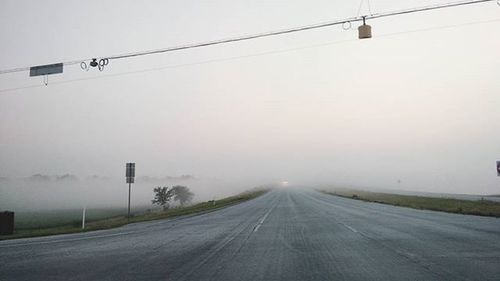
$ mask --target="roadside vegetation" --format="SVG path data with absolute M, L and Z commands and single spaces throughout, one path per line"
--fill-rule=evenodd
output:
M 392 205 L 412 208 L 417 209 L 421 209 L 471 215 L 485 216 L 500 217 L 500 203 L 487 200 L 462 200 L 450 198 L 438 198 L 419 196 L 400 195 L 396 194 L 380 193 L 346 189 L 336 189 L 332 191 L 322 190 L 323 193 L 329 194 L 352 199 Z
M 0 236 L 0 240 L 29 237 L 43 236 L 61 234 L 84 232 L 106 229 L 117 227 L 127 224 L 127 219 L 126 215 L 114 215 L 117 209 L 110 209 L 106 218 L 106 209 L 100 209 L 99 215 L 103 218 L 93 220 L 91 219 L 86 220 L 85 226 L 85 230 L 81 230 L 81 219 L 68 222 L 67 213 L 61 212 L 59 219 L 59 225 L 57 216 L 52 216 L 49 227 L 41 227 L 35 224 L 30 228 L 26 222 L 23 228 L 17 228 L 17 224 L 13 235 Z M 162 219 L 185 215 L 198 214 L 209 212 L 218 209 L 243 202 L 257 197 L 266 193 L 269 189 L 253 189 L 237 195 L 220 199 L 203 202 L 187 206 L 181 206 L 155 210 L 149 209 L 137 212 L 132 215 L 130 219 L 131 223 Z M 188 203 L 184 200 L 184 204 Z
M 166 187 L 158 187 L 153 189 L 154 194 L 154 198 L 151 203 L 162 206 L 163 210 L 167 210 L 170 206 L 170 202 L 172 199 L 179 202 L 181 206 L 185 206 L 187 203 L 191 202 L 194 195 L 189 189 L 188 187 L 184 186 L 177 185 L 170 188 Z

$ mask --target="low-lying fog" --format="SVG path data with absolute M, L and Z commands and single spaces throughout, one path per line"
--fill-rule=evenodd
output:
M 128 186 L 125 182 L 125 178 L 120 179 L 98 176 L 85 177 L 81 179 L 73 175 L 51 176 L 37 174 L 28 178 L 14 179 L 3 179 L 0 183 L 0 210 L 9 210 L 20 211 L 74 208 L 92 207 L 126 207 L 128 198 Z M 153 198 L 153 188 L 159 186 L 166 186 L 181 185 L 188 186 L 195 195 L 193 202 L 206 201 L 236 194 L 248 189 L 249 185 L 226 182 L 222 180 L 197 178 L 192 176 L 167 177 L 157 177 L 141 176 L 136 178 L 136 183 L 132 184 L 132 205 L 141 207 L 150 206 Z
M 134 205 L 150 204 L 155 186 L 187 185 L 196 194 L 195 201 L 202 201 L 233 194 L 261 185 L 282 181 L 305 187 L 332 186 L 408 190 L 443 193 L 500 194 L 500 178 L 496 174 L 495 160 L 500 160 L 500 37 L 498 33 L 498 9 L 493 3 L 405 16 L 371 20 L 373 39 L 358 40 L 356 22 L 349 31 L 338 26 L 241 42 L 125 59 L 111 59 L 102 72 L 95 68 L 83 72 L 79 62 L 64 66 L 64 74 L 50 75 L 47 87 L 42 77 L 30 77 L 27 71 L 0 74 L 0 209 L 34 209 L 91 206 L 126 206 L 128 188 L 124 178 L 126 162 L 136 162 L 136 182 L 133 186 L 132 201 Z M 7 1 L 0 9 L 0 70 L 121 54 L 235 37 L 353 17 L 360 6 L 352 1 L 319 1 L 313 5 L 308 1 L 200 1 L 195 5 L 180 1 L 153 1 L 146 5 L 141 1 L 90 1 Z M 426 5 L 416 0 L 399 1 L 391 0 L 373 6 L 373 13 L 392 11 Z M 190 174 L 195 178 L 178 178 Z
M 232 195 L 260 186 L 281 186 L 285 188 L 291 187 L 314 188 L 357 188 L 367 190 L 382 191 L 401 190 L 422 192 L 475 194 L 486 195 L 495 193 L 495 188 L 489 188 L 495 181 L 484 181 L 480 184 L 463 171 L 464 174 L 441 170 L 441 174 L 421 171 L 411 171 L 401 172 L 396 176 L 389 173 L 382 173 L 381 167 L 370 168 L 365 166 L 357 167 L 348 165 L 347 161 L 343 167 L 331 172 L 309 171 L 305 168 L 297 169 L 296 173 L 286 178 L 274 178 L 270 177 L 256 180 L 242 174 L 240 182 L 236 178 L 221 179 L 188 175 L 176 176 L 137 176 L 132 187 L 132 206 L 141 207 L 152 206 L 153 188 L 159 186 L 183 185 L 188 187 L 195 193 L 194 202 L 206 201 Z M 125 208 L 127 203 L 128 187 L 124 178 L 101 176 L 95 176 L 79 177 L 71 174 L 57 175 L 49 175 L 35 174 L 29 177 L 19 178 L 10 178 L 4 177 L 0 179 L 0 209 L 18 211 L 35 211 L 40 210 L 73 208 L 118 207 Z M 303 175 L 304 171 L 310 172 L 311 177 L 307 180 Z M 292 168 L 284 162 L 280 168 Z M 448 178 L 451 174 L 455 178 Z

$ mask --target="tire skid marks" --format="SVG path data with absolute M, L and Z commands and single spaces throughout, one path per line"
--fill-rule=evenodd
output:
M 288 211 L 284 214 L 287 219 L 279 221 L 283 223 L 283 234 L 279 236 L 280 241 L 284 248 L 290 251 L 288 255 L 293 257 L 291 260 L 291 266 L 295 268 L 304 268 L 297 273 L 301 280 L 334 280 L 337 275 L 331 271 L 332 264 L 335 260 L 330 253 L 334 250 L 331 244 L 324 240 L 322 236 L 316 234 L 321 233 L 328 226 L 319 221 L 321 216 L 313 215 L 316 213 L 313 206 L 304 202 L 304 197 L 294 192 L 288 192 Z
M 241 221 L 228 235 L 213 247 L 205 254 L 203 258 L 199 259 L 192 267 L 189 272 L 178 278 L 174 278 L 177 280 L 187 280 L 194 275 L 206 264 L 215 256 L 225 248 L 240 235 L 249 229 L 252 224 L 248 221 Z M 238 247 L 234 252 L 233 255 L 239 252 L 241 248 L 255 231 L 254 231 L 256 226 L 253 226 L 252 230 L 244 239 L 243 244 Z M 262 220 L 262 224 L 276 204 L 278 198 L 274 198 L 272 201 L 272 206 L 270 210 L 258 221 L 257 226 Z M 214 275 L 215 274 L 224 268 L 219 266 L 215 271 Z
M 350 226 L 344 222 L 334 217 L 331 217 L 334 221 L 343 226 L 354 233 L 357 233 L 363 236 L 365 236 L 365 235 L 357 230 L 351 226 Z M 324 204 L 327 203 L 331 205 L 333 204 L 330 202 L 326 202 L 324 201 L 313 197 L 305 194 L 302 194 L 307 197 L 313 200 Z
M 280 199 L 279 197 L 275 198 L 271 204 L 272 206 L 253 228 L 253 230 L 249 232 L 243 240 L 241 244 L 231 253 L 230 257 L 231 259 L 235 257 L 242 249 L 246 244 L 247 242 L 251 237 L 254 232 L 256 232 L 256 228 L 260 227 L 267 217 L 278 203 Z M 219 264 L 216 269 L 211 275 L 211 280 L 216 280 L 216 278 L 215 278 L 219 273 L 223 271 L 226 266 L 227 265 L 221 265 Z
M 215 212 L 219 212 L 221 215 L 230 210 L 237 205 L 235 204 L 198 213 L 171 218 L 163 219 L 156 222 L 151 221 L 147 222 L 140 222 L 122 226 L 115 228 L 93 231 L 86 233 L 77 233 L 63 234 L 58 237 L 58 235 L 42 237 L 22 238 L 20 239 L 32 240 L 36 241 L 25 242 L 21 242 L 10 240 L 0 241 L 0 248 L 6 248 L 24 246 L 40 245 L 70 242 L 74 242 L 94 239 L 115 237 L 133 234 L 138 234 L 161 230 L 162 231 L 168 230 L 179 224 L 187 224 L 192 223 L 190 219 L 210 215 Z M 135 230 L 115 232 L 116 230 L 123 229 L 130 227 L 136 227 L 141 225 L 143 228 Z M 114 232 L 116 233 L 99 234 L 96 232 Z M 239 203 L 242 207 L 243 206 L 250 201 Z M 253 200 L 261 199 L 259 197 Z
M 462 277 L 455 274 L 447 269 L 428 261 L 423 257 L 409 251 L 404 251 L 393 247 L 382 240 L 380 240 L 365 233 L 357 231 L 353 228 L 341 221 L 333 217 L 330 217 L 335 221 L 344 226 L 352 231 L 357 233 L 369 241 L 409 261 L 410 262 L 419 266 L 432 275 L 437 276 L 435 277 L 443 280 L 448 277 L 453 276 L 455 280 L 467 280 Z M 337 205 L 332 202 L 313 197 L 308 194 L 302 194 L 309 198 L 320 203 L 332 206 L 337 207 L 344 210 L 346 207 Z M 394 214 L 390 214 L 388 215 L 395 216 Z M 379 213 L 385 213 L 381 211 Z
M 259 221 L 254 227 L 253 230 L 253 232 L 257 232 L 258 230 L 265 221 L 270 213 L 272 212 L 276 205 L 277 204 L 274 204 Z
M 0 245 L 0 248 L 4 248 L 20 246 L 27 246 L 34 245 L 51 244 L 55 243 L 72 242 L 93 239 L 112 237 L 125 235 L 137 233 L 142 233 L 146 231 L 130 231 L 128 232 L 122 232 L 110 234 L 99 235 L 95 235 L 82 237 L 65 239 L 54 240 L 42 241 L 31 242 Z

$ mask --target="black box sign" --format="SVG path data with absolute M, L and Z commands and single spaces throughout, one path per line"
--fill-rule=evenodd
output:
M 9 235 L 13 234 L 14 230 L 14 212 L 6 211 L 2 212 L 0 212 L 0 235 Z
M 128 178 L 135 177 L 135 163 L 127 163 L 126 166 L 126 177 Z

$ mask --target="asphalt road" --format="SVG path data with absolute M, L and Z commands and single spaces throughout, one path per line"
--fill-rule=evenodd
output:
M 0 241 L 0 280 L 376 280 L 500 280 L 500 219 L 417 210 L 351 200 L 309 191 L 287 190 L 276 190 L 254 200 L 206 214 L 161 221 L 134 224 L 115 229 L 89 233 L 4 241 Z

